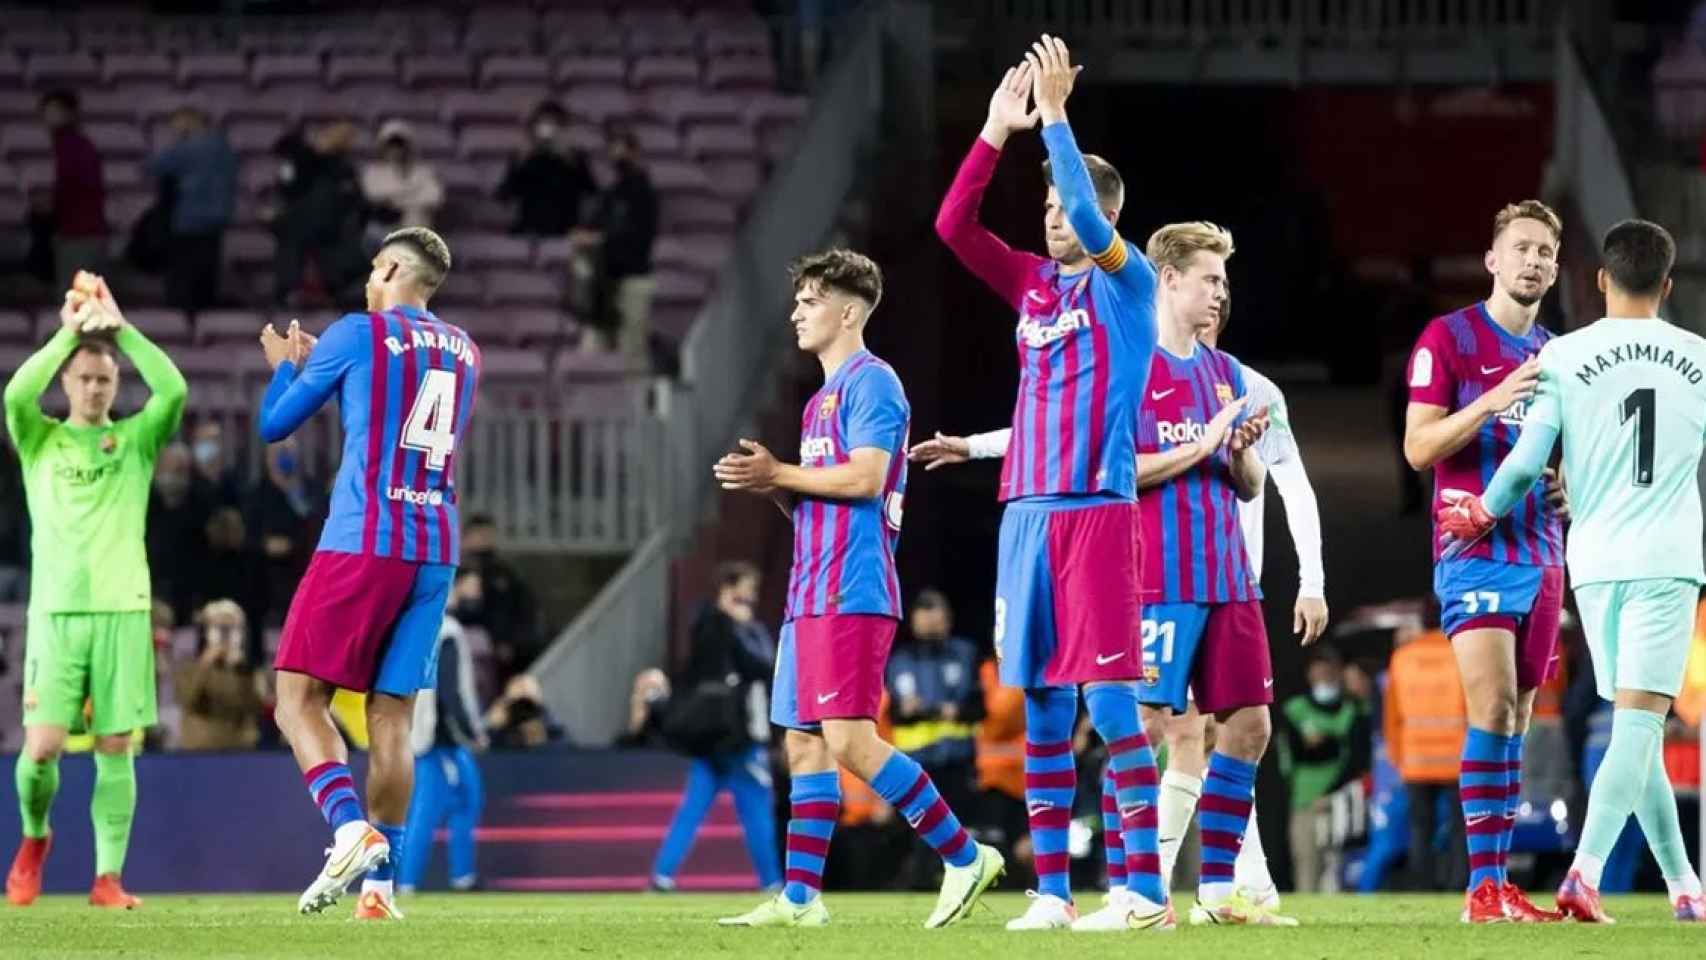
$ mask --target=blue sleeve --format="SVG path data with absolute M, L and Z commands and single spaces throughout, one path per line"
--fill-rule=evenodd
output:
M 143 165 L 145 172 L 152 176 L 158 177 L 172 174 L 178 170 L 183 153 L 181 145 L 176 145 L 162 150 L 146 160 Z
M 1533 488 L 1550 458 L 1553 447 L 1562 428 L 1560 382 L 1556 369 L 1557 353 L 1548 346 L 1540 354 L 1542 369 L 1536 394 L 1529 402 L 1518 441 L 1489 482 L 1483 497 L 1483 505 L 1494 516 L 1504 516 Z
M 848 451 L 866 447 L 876 448 L 892 454 L 901 449 L 906 439 L 904 435 L 909 418 L 909 407 L 898 378 L 885 367 L 874 366 L 858 374 L 846 389 L 846 447 Z
M 1049 155 L 1051 174 L 1067 218 L 1083 247 L 1097 266 L 1106 272 L 1126 294 L 1152 295 L 1155 274 L 1152 265 L 1140 252 L 1132 251 L 1115 230 L 1100 208 L 1088 170 L 1068 124 L 1062 121 L 1045 126 L 1042 133 Z
M 263 398 L 259 418 L 259 431 L 263 442 L 272 443 L 285 438 L 316 413 L 337 390 L 344 376 L 367 348 L 365 326 L 369 322 L 366 315 L 349 315 L 334 323 L 319 340 L 300 374 L 293 363 L 287 361 L 279 366 Z

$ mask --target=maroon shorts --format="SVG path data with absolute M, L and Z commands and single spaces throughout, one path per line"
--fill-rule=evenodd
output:
M 799 618 L 791 622 L 797 720 L 808 725 L 827 719 L 877 718 L 880 712 L 886 666 L 898 624 L 894 618 L 879 615 L 847 614 Z
M 1565 589 L 1565 569 L 1560 566 L 1533 567 L 1510 565 L 1512 584 L 1503 584 L 1506 599 L 1521 599 L 1520 583 L 1523 578 L 1532 578 L 1533 600 L 1527 611 L 1472 614 L 1455 620 L 1449 629 L 1452 639 L 1473 629 L 1496 629 L 1510 632 L 1515 638 L 1517 686 L 1519 691 L 1535 690 L 1557 675 L 1560 668 L 1559 638 Z
M 1267 636 L 1260 601 L 1251 600 L 1214 604 L 1192 603 L 1157 603 L 1145 607 L 1142 637 L 1144 676 L 1138 687 L 1140 702 L 1184 712 L 1191 698 L 1205 715 L 1273 702 L 1273 679 Z
M 433 684 L 436 671 L 436 654 L 446 603 L 456 568 L 449 565 L 416 563 L 385 557 L 324 551 L 315 553 L 290 605 L 274 663 L 275 669 L 306 674 L 344 689 L 360 692 L 371 690 L 405 697 Z

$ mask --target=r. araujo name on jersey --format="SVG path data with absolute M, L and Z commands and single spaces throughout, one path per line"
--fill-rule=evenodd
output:
M 1516 337 L 1497 324 L 1481 302 L 1432 320 L 1418 340 L 1409 363 L 1409 400 L 1455 411 L 1463 409 L 1503 382 L 1517 366 L 1539 353 L 1553 335 L 1537 323 L 1526 337 Z M 1554 509 L 1546 501 L 1543 483 L 1538 482 L 1508 515 L 1500 519 L 1491 534 L 1459 555 L 1526 565 L 1560 566 L 1564 560 L 1562 526 Z M 1441 491 L 1452 489 L 1481 495 L 1497 468 L 1513 448 L 1528 414 L 1528 402 L 1519 401 L 1506 407 L 1482 425 L 1475 439 L 1435 465 L 1435 514 L 1441 505 Z M 1436 527 L 1434 539 L 1434 556 L 1437 561 L 1441 547 Z
M 854 450 L 874 447 L 890 454 L 882 491 L 875 497 L 856 501 L 799 496 L 793 509 L 794 539 L 786 619 L 837 614 L 875 614 L 901 618 L 901 599 L 894 555 L 901 527 L 907 475 L 906 447 L 911 411 L 898 377 L 888 365 L 864 350 L 845 361 L 806 405 L 801 417 L 800 464 L 811 469 L 848 463 Z

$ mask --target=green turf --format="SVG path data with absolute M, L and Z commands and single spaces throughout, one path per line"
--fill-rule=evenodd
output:
M 1270 957 L 1424 957 L 1441 960 L 1471 957 L 1562 959 L 1591 956 L 1706 958 L 1706 927 L 1675 924 L 1662 897 L 1610 898 L 1607 909 L 1620 921 L 1614 928 L 1575 925 L 1465 928 L 1456 921 L 1461 899 L 1447 896 L 1287 897 L 1286 908 L 1304 923 L 1298 930 L 1182 927 L 1173 933 L 1083 934 L 1006 934 L 1000 924 L 1024 908 L 1022 896 L 1003 892 L 966 921 L 943 932 L 919 928 L 934 899 L 923 895 L 830 895 L 833 924 L 824 930 L 725 930 L 713 925 L 716 916 L 743 911 L 757 902 L 757 896 L 659 895 L 429 895 L 402 901 L 409 918 L 401 924 L 355 924 L 346 919 L 353 904 L 348 899 L 331 914 L 311 919 L 294 915 L 294 895 L 226 896 L 151 896 L 139 912 L 113 913 L 92 910 L 78 898 L 48 896 L 27 910 L 0 906 L 0 958 L 65 958 L 124 956 L 143 959 L 188 957 L 367 958 L 371 960 L 522 960 L 535 957 L 817 958 L 1010 960 L 1100 957 L 1212 958 L 1216 960 L 1265 960 Z

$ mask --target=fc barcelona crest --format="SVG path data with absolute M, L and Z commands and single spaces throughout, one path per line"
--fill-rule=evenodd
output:
M 1216 397 L 1220 404 L 1224 405 L 1232 402 L 1234 398 L 1234 393 L 1232 387 L 1228 384 L 1218 382 L 1215 386 Z
M 827 395 L 820 401 L 819 408 L 819 415 L 820 419 L 827 419 L 833 416 L 837 408 L 838 402 L 838 394 L 832 393 Z
M 1159 683 L 1160 677 L 1160 671 L 1158 666 L 1153 664 L 1145 664 L 1143 668 L 1142 682 L 1146 685 L 1153 686 Z
M 99 444 L 102 454 L 111 455 L 117 450 L 118 442 L 116 435 L 110 432 L 103 435 Z

